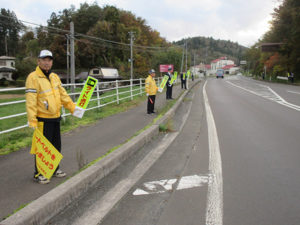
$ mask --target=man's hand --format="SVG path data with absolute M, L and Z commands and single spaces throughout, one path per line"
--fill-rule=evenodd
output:
M 37 128 L 37 124 L 35 123 L 33 123 L 27 122 L 28 127 L 34 130 Z
M 80 107 L 76 106 L 75 107 L 75 111 L 74 109 L 73 116 L 74 116 L 78 118 L 82 118 L 85 111 L 86 110 Z

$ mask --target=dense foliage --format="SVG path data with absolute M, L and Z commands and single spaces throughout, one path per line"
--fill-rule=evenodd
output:
M 247 49 L 247 48 L 242 46 L 237 43 L 236 43 L 229 41 L 219 40 L 215 40 L 211 37 L 192 37 L 194 38 L 189 38 L 185 40 L 181 40 L 177 42 L 174 43 L 178 45 L 183 45 L 186 40 L 188 48 L 193 50 L 193 55 L 192 57 L 191 55 L 192 61 L 195 54 L 195 63 L 198 64 L 202 62 L 206 64 L 210 64 L 210 62 L 218 58 L 225 56 L 229 59 L 232 59 L 237 65 L 243 57 Z
M 258 75 L 262 73 L 265 66 L 268 75 L 274 77 L 278 75 L 285 75 L 289 71 L 294 73 L 295 78 L 300 78 L 300 5 L 300 0 L 283 0 L 280 6 L 274 9 L 270 30 L 254 45 L 249 50 L 246 54 L 249 68 L 250 68 L 252 73 Z M 282 43 L 277 52 L 266 53 L 261 51 L 260 47 L 262 43 Z
M 54 55 L 54 65 L 53 69 L 61 73 L 66 73 L 67 65 L 67 40 L 69 39 L 70 21 L 74 21 L 75 37 L 75 57 L 76 73 L 86 71 L 95 66 L 118 68 L 119 72 L 124 78 L 128 78 L 130 73 L 130 32 L 134 33 L 133 61 L 134 73 L 134 78 L 145 77 L 149 68 L 159 69 L 159 64 L 175 64 L 175 70 L 180 70 L 182 59 L 183 42 L 187 40 L 188 46 L 188 66 L 193 65 L 194 61 L 194 54 L 196 64 L 203 62 L 207 63 L 221 56 L 227 56 L 237 62 L 240 60 L 245 48 L 235 43 L 228 41 L 215 40 L 211 38 L 198 37 L 186 39 L 172 43 L 167 42 L 159 33 L 148 25 L 145 20 L 131 13 L 109 5 L 101 7 L 96 3 L 90 4 L 84 3 L 77 9 L 73 6 L 56 13 L 53 12 L 48 20 L 48 25 L 44 27 L 42 26 L 26 27 L 18 21 L 14 13 L 8 10 L 1 9 L 1 15 L 9 17 L 1 17 L 0 26 L 0 43 L 4 43 L 4 36 L 8 41 L 8 55 L 17 57 L 16 63 L 19 76 L 25 78 L 30 71 L 34 69 L 36 62 L 36 58 L 40 50 L 44 49 L 48 49 L 52 51 Z M 6 54 L 1 47 L 1 56 Z
M 40 50 L 46 48 L 51 50 L 54 55 L 54 69 L 65 72 L 67 65 L 67 40 L 70 28 L 70 22 L 73 21 L 75 30 L 75 58 L 76 72 L 82 71 L 86 71 L 90 68 L 96 66 L 117 68 L 123 77 L 129 77 L 130 69 L 130 37 L 129 32 L 134 32 L 133 62 L 135 78 L 146 76 L 149 69 L 152 68 L 158 69 L 159 64 L 164 63 L 175 64 L 175 68 L 180 68 L 181 48 L 172 45 L 162 38 L 158 32 L 147 25 L 145 20 L 127 11 L 121 10 L 113 6 L 100 7 L 95 3 L 93 4 L 83 3 L 77 11 L 73 6 L 58 13 L 53 13 L 49 19 L 47 27 L 30 28 L 30 27 L 25 28 L 22 24 L 16 27 L 17 19 L 7 23 L 10 28 L 16 35 L 10 38 L 15 41 L 8 48 L 9 50 L 8 55 L 17 56 L 18 71 L 21 76 L 26 76 L 28 71 L 28 65 L 34 66 L 29 58 L 36 58 Z M 1 15 L 9 14 L 10 17 L 16 18 L 14 13 L 2 8 Z M 1 18 L 0 31 L 8 33 Z M 23 28 L 22 37 L 18 36 L 22 25 Z M 4 40 L 0 33 L 1 44 Z M 2 51 L 1 55 L 7 54 Z

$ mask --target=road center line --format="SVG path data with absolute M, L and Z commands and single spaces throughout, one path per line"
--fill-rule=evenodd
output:
M 206 81 L 203 88 L 203 95 L 205 106 L 207 122 L 208 129 L 209 149 L 209 171 L 211 175 L 211 182 L 208 186 L 208 192 L 206 210 L 206 225 L 223 225 L 223 188 L 222 167 L 221 156 L 220 152 L 218 136 L 213 115 L 211 109 L 208 99 L 207 95 L 206 90 L 207 81 Z

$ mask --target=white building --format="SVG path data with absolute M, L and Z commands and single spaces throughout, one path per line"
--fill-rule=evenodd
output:
M 1 56 L 0 59 L 0 80 L 4 79 L 9 81 L 13 81 L 13 72 L 15 72 L 16 71 L 15 66 L 15 57 L 3 56 Z
M 221 58 L 214 60 L 211 62 L 211 73 L 214 73 L 218 70 L 216 69 L 221 69 L 226 66 L 230 65 L 234 65 L 234 61 L 230 60 L 226 60 L 228 59 L 225 57 L 221 57 Z

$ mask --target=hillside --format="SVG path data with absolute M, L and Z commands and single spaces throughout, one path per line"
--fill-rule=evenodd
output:
M 208 64 L 213 60 L 222 57 L 220 56 L 225 56 L 237 63 L 239 63 L 245 53 L 247 49 L 247 48 L 236 43 L 230 41 L 220 40 L 216 40 L 211 37 L 192 37 L 194 38 L 183 39 L 173 43 L 179 45 L 183 45 L 185 41 L 187 41 L 188 49 L 188 51 L 195 55 L 195 63 L 198 64 L 201 62 Z

